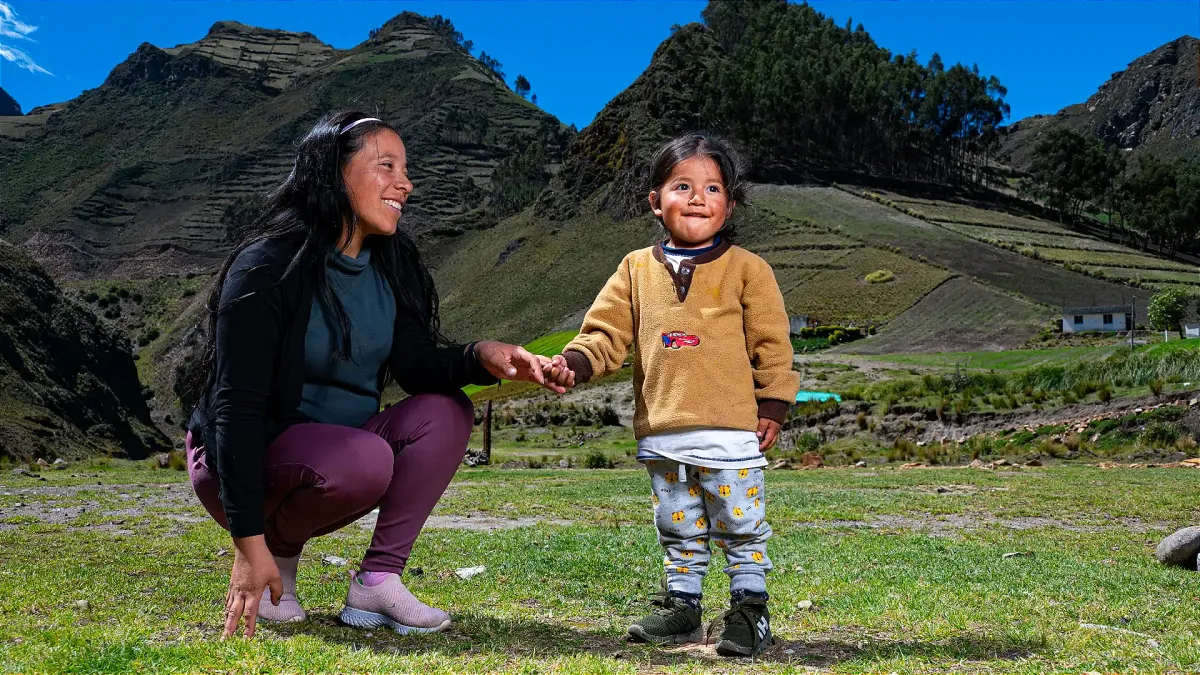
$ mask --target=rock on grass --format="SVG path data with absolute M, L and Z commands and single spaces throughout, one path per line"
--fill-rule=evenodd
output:
M 1191 569 L 1197 569 L 1197 556 L 1200 552 L 1200 526 L 1193 526 L 1184 528 L 1166 537 L 1156 548 L 1156 557 L 1162 564 L 1185 567 Z

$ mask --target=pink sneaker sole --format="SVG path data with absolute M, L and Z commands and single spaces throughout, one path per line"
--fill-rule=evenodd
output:
M 431 633 L 441 632 L 450 626 L 452 621 L 447 619 L 437 626 L 431 627 L 417 627 L 404 625 L 383 614 L 345 607 L 340 614 L 340 621 L 346 625 L 359 628 L 372 628 L 384 626 L 388 626 L 401 635 Z

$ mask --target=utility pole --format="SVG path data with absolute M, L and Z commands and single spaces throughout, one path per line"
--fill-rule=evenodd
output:
M 1134 349 L 1134 327 L 1136 324 L 1136 297 L 1132 297 L 1131 304 L 1130 321 L 1127 327 L 1129 330 L 1131 353 Z
M 490 399 L 485 403 L 482 435 L 483 453 L 483 461 L 484 465 L 490 465 L 491 461 L 491 441 L 492 419 L 492 402 Z

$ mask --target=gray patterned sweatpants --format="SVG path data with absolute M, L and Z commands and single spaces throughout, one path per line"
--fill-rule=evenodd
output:
M 660 542 L 665 551 L 664 564 L 669 590 L 700 595 L 711 555 L 708 540 L 724 551 L 727 564 L 724 570 L 730 577 L 731 591 L 766 592 L 765 574 L 773 567 L 766 553 L 766 541 L 772 533 L 765 519 L 764 475 L 762 468 L 742 469 L 713 469 L 698 467 L 664 459 L 645 461 L 651 480 L 655 519 Z

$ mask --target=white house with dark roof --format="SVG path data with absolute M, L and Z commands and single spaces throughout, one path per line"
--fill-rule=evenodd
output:
M 1062 333 L 1097 332 L 1112 332 L 1129 330 L 1134 327 L 1133 317 L 1130 306 L 1117 306 L 1064 307 L 1062 311 Z

